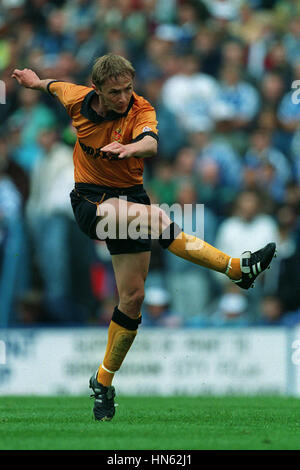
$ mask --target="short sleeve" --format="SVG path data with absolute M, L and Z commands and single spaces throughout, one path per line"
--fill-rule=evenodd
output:
M 78 85 L 71 83 L 60 81 L 53 81 L 48 84 L 48 90 L 51 95 L 58 98 L 63 105 L 70 116 L 72 117 L 74 107 L 77 103 L 82 101 L 85 96 L 91 89 L 85 86 Z
M 146 109 L 141 109 L 136 118 L 132 136 L 134 141 L 139 140 L 145 135 L 150 135 L 157 139 L 158 139 L 158 134 L 156 114 L 154 109 L 150 106 Z

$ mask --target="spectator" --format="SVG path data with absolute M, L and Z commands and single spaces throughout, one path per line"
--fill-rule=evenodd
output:
M 299 101 L 295 92 L 296 91 L 290 91 L 285 94 L 282 99 L 279 106 L 278 111 L 278 116 L 279 122 L 282 127 L 285 131 L 290 144 L 294 132 L 298 129 L 299 118 L 300 116 L 300 108 Z
M 267 72 L 262 79 L 260 87 L 261 95 L 262 108 L 266 108 L 274 110 L 276 112 L 285 90 L 285 84 L 283 79 L 281 75 L 277 73 L 273 72 Z
M 262 298 L 260 306 L 260 310 L 261 314 L 259 319 L 258 319 L 256 324 L 260 326 L 278 326 L 282 325 L 281 321 L 283 313 L 281 302 L 277 296 L 267 295 Z
M 118 299 L 116 295 L 111 297 L 107 297 L 106 300 L 105 298 L 99 307 L 99 309 L 97 313 L 97 326 L 109 326 L 111 319 L 111 311 L 116 307 L 114 306 L 118 303 Z
M 293 74 L 292 65 L 289 63 L 285 47 L 280 40 L 272 44 L 269 49 L 265 59 L 265 67 L 267 71 L 271 71 L 281 75 L 284 81 L 286 90 L 289 89 Z
M 25 5 L 26 9 L 26 19 L 30 21 L 33 25 L 36 32 L 46 30 L 47 18 L 51 12 L 55 7 L 59 6 L 59 0 L 51 2 L 47 0 L 27 0 Z
M 277 242 L 279 237 L 278 226 L 272 217 L 264 212 L 263 199 L 260 195 L 257 190 L 246 190 L 238 194 L 231 216 L 224 220 L 219 226 L 217 231 L 215 244 L 218 248 L 226 253 L 231 245 L 231 253 L 233 249 L 233 257 L 247 250 L 255 251 L 271 241 Z M 253 319 L 256 319 L 259 313 L 260 301 L 263 291 L 263 277 L 260 282 L 256 282 L 255 289 L 247 291 L 247 296 L 251 313 Z M 215 278 L 225 290 L 228 285 L 229 281 L 225 282 L 217 272 Z M 234 239 L 234 246 L 231 244 Z
M 212 115 L 214 122 L 215 127 L 214 130 L 214 141 L 216 142 L 220 141 L 230 146 L 237 156 L 243 155 L 247 148 L 248 144 L 248 134 L 241 129 L 237 129 L 235 125 L 235 113 L 234 108 L 230 104 L 218 101 L 215 105 L 213 111 Z
M 220 184 L 226 186 L 230 186 L 234 188 L 238 188 L 240 183 L 238 175 L 240 174 L 240 168 L 241 168 L 238 156 L 231 147 L 225 140 L 222 141 L 219 139 L 215 142 L 213 132 L 213 124 L 202 122 L 198 120 L 194 125 L 189 134 L 189 141 L 191 145 L 195 150 L 197 156 L 195 164 L 197 168 L 201 171 L 201 167 L 204 161 L 211 160 L 217 165 L 220 179 Z
M 275 2 L 274 9 L 274 21 L 276 25 L 276 28 L 280 34 L 286 32 L 287 26 L 290 20 L 294 17 L 299 16 L 300 12 L 300 4 L 296 1 L 291 1 L 287 2 L 283 0 L 279 0 Z
M 284 202 L 288 205 L 292 206 L 294 208 L 299 220 L 300 210 L 300 185 L 294 182 L 290 182 L 286 187 L 285 200 Z M 299 227 L 299 222 L 298 220 L 298 229 Z
M 166 266 L 166 284 L 171 296 L 171 306 L 172 310 L 176 310 L 182 317 L 184 324 L 196 316 L 199 319 L 206 321 L 206 308 L 212 297 L 212 293 L 215 287 L 213 276 L 208 275 L 204 268 L 188 263 L 184 260 L 173 256 L 167 250 L 164 254 Z M 210 243 L 214 243 L 216 227 L 216 219 L 213 213 L 207 207 L 196 206 L 197 200 L 197 193 L 196 186 L 186 181 L 179 186 L 176 198 L 177 203 L 175 212 L 170 215 L 175 222 L 186 228 L 185 229 Z M 186 294 L 185 284 L 190 286 L 191 290 L 187 298 Z M 184 277 L 184 284 L 182 281 Z
M 65 26 L 68 31 L 75 31 L 83 25 L 85 26 L 90 23 L 90 29 L 93 30 L 95 25 L 95 16 L 97 13 L 97 8 L 95 3 L 90 0 L 68 0 L 64 6 L 65 18 Z
M 159 132 L 160 136 L 159 145 L 159 154 L 163 159 L 174 160 L 175 155 L 178 151 L 186 142 L 186 138 L 183 129 L 179 124 L 178 119 L 174 113 L 166 107 L 166 105 L 162 102 L 161 98 L 162 80 L 158 76 L 157 78 L 148 79 L 143 83 L 144 95 L 156 110 L 157 118 L 159 125 Z
M 145 296 L 143 314 L 143 325 L 147 327 L 154 327 L 152 326 L 161 327 L 178 327 L 182 324 L 180 316 L 170 310 L 170 297 L 167 291 L 161 288 L 155 287 L 151 287 L 153 288 L 146 289 Z
M 20 103 L 19 109 L 14 112 L 10 118 L 9 121 L 10 126 L 16 126 L 21 129 L 21 138 L 20 145 L 35 145 L 38 134 L 42 128 L 53 125 L 55 122 L 55 115 L 43 104 L 39 102 L 39 98 L 35 92 L 28 88 L 22 88 L 19 93 Z
M 74 31 L 75 39 L 74 54 L 69 54 L 76 62 L 76 75 L 78 78 L 78 82 L 88 79 L 88 71 L 91 70 L 93 64 L 96 58 L 104 54 L 105 50 L 105 42 L 103 36 L 100 34 L 95 32 L 92 21 L 85 21 L 81 20 Z M 63 66 L 65 61 L 61 61 Z M 60 58 L 63 56 L 60 53 Z M 72 71 L 74 74 L 74 67 Z
M 174 41 L 166 40 L 157 33 L 150 37 L 145 46 L 144 56 L 141 58 L 133 61 L 136 65 L 136 71 L 138 83 L 143 83 L 147 81 L 152 78 L 161 77 L 165 62 L 172 53 L 174 48 Z M 179 64 L 177 63 L 178 72 L 179 70 Z
M 273 25 L 273 17 L 269 12 L 257 10 L 248 2 L 242 2 L 239 11 L 239 21 L 233 22 L 231 23 L 230 28 L 231 33 L 243 43 L 247 49 L 247 55 L 246 60 L 247 72 L 252 79 L 259 81 L 263 76 L 266 70 L 265 67 L 265 62 L 269 49 L 273 42 L 276 32 Z
M 225 20 L 231 21 L 237 18 L 238 14 L 238 9 L 240 4 L 240 0 L 235 0 L 231 1 L 227 0 L 203 0 L 203 2 L 206 6 L 209 12 L 213 17 L 218 18 L 227 19 Z
M 197 4 L 189 1 L 183 3 L 179 3 L 177 10 L 177 15 L 178 39 L 178 43 L 177 47 L 181 53 L 185 53 L 190 51 L 192 43 L 198 29 L 199 19 Z
M 287 146 L 287 139 L 285 131 L 280 127 L 277 115 L 277 111 L 267 106 L 266 108 L 262 108 L 257 118 L 256 123 L 256 127 L 266 131 L 270 134 L 271 145 L 288 157 L 290 162 L 290 153 L 287 147 L 290 145 L 289 140 Z M 245 154 L 247 149 L 242 153 Z
M 193 54 L 197 57 L 201 65 L 201 69 L 204 74 L 211 75 L 216 79 L 218 74 L 219 69 L 221 62 L 221 52 L 218 46 L 217 36 L 215 31 L 213 29 L 206 26 L 202 26 L 196 33 L 192 46 L 192 50 Z
M 266 130 L 260 129 L 256 129 L 251 136 L 250 146 L 244 157 L 245 166 L 245 170 L 252 169 L 255 173 L 255 177 L 258 187 L 267 192 L 268 192 L 272 199 L 278 203 L 283 202 L 284 196 L 285 186 L 292 176 L 290 164 L 286 156 L 277 149 L 271 145 L 271 136 Z
M 246 57 L 246 52 L 244 44 L 239 41 L 233 39 L 228 41 L 223 45 L 222 50 L 221 60 L 223 65 L 231 66 L 241 68 L 245 67 Z
M 41 159 L 37 161 L 33 170 L 31 182 L 31 192 L 27 207 L 27 217 L 33 241 L 33 247 L 38 267 L 43 281 L 44 301 L 47 308 L 49 317 L 54 321 L 69 323 L 80 321 L 80 312 L 75 307 L 70 299 L 71 291 L 71 281 L 70 272 L 72 263 L 70 249 L 70 233 L 74 228 L 75 224 L 69 202 L 69 193 L 73 185 L 73 171 L 72 152 L 70 148 L 59 141 L 56 130 L 52 128 L 46 128 L 40 132 L 38 139 L 43 152 Z
M 216 309 L 213 313 L 210 318 L 210 325 L 214 327 L 245 327 L 251 325 L 252 321 L 249 317 L 249 313 L 248 302 L 247 297 L 241 292 L 234 289 L 235 286 L 230 286 L 230 289 L 222 295 L 219 301 Z
M 13 183 L 20 194 L 22 199 L 22 205 L 24 206 L 29 196 L 29 178 L 27 174 L 19 164 L 15 162 L 13 158 L 10 153 L 10 148 L 9 144 L 10 140 L 10 135 L 5 135 L 3 134 L 0 139 L 0 157 L 2 169 L 4 169 L 5 173 L 10 179 Z
M 277 243 L 279 236 L 278 228 L 274 219 L 269 215 L 264 212 L 263 199 L 257 191 L 251 191 L 247 190 L 239 193 L 236 199 L 232 214 L 229 218 L 223 221 L 219 226 L 216 237 L 216 246 L 226 253 L 231 248 L 232 256 L 239 256 L 243 251 L 248 250 L 255 251 L 266 244 L 271 240 Z M 234 246 L 231 244 L 234 239 Z
M 292 140 L 291 147 L 291 151 L 292 163 L 294 178 L 300 186 L 300 133 L 300 129 L 295 132 L 295 133 Z
M 17 108 L 18 103 L 16 90 L 15 83 L 10 80 L 10 71 L 11 70 L 7 69 L 1 72 L 1 76 L 2 84 L 5 84 L 5 104 L 3 107 L 3 95 L 0 96 L 1 110 L 0 124 L 3 126 L 7 123 L 8 120 L 11 115 Z M 1 93 L 3 93 L 3 88 L 1 88 Z
M 240 164 L 238 156 L 230 145 L 226 140 L 214 139 L 212 124 L 203 122 L 198 120 L 189 134 L 189 141 L 191 146 L 196 154 L 196 158 L 194 168 L 195 173 L 198 177 L 198 197 L 200 201 L 208 206 L 213 212 L 219 216 L 224 212 L 225 208 L 233 199 L 240 185 Z
M 296 211 L 293 207 L 285 204 L 280 207 L 277 212 L 277 218 L 279 233 L 277 248 L 278 254 L 273 266 L 272 273 L 266 273 L 264 286 L 266 292 L 278 297 L 282 307 L 283 312 L 288 312 L 295 311 L 300 308 L 299 288 L 300 284 L 300 269 L 299 265 L 300 247 L 300 242 L 298 220 Z
M 189 123 L 191 122 L 191 119 L 200 120 L 207 119 L 211 113 L 219 92 L 219 88 L 218 84 L 214 78 L 199 71 L 199 64 L 197 56 L 192 55 L 182 57 L 179 61 L 179 66 L 180 72 L 166 80 L 162 89 L 162 101 L 177 117 L 181 126 L 188 132 L 190 131 Z
M 284 35 L 282 41 L 283 45 L 285 49 L 287 58 L 290 64 L 292 64 L 296 61 L 300 61 L 300 54 L 299 50 L 300 44 L 300 16 L 296 16 L 291 19 L 288 25 L 287 31 Z
M 49 14 L 46 21 L 46 28 L 43 30 L 38 32 L 33 43 L 33 46 L 41 49 L 46 56 L 49 56 L 49 59 L 55 61 L 61 52 L 66 51 L 73 52 L 75 43 L 73 34 L 66 30 L 66 17 L 65 12 L 61 9 L 53 9 Z
M 268 295 L 263 297 L 261 303 L 261 315 L 260 319 L 256 323 L 257 326 L 277 326 L 294 327 L 300 325 L 300 308 L 296 311 L 292 312 L 285 312 L 283 308 L 279 298 L 276 296 Z
M 164 203 L 171 206 L 176 200 L 176 195 L 178 183 L 176 181 L 174 174 L 173 167 L 170 162 L 166 161 L 161 161 L 156 165 L 154 177 L 151 180 L 149 186 L 150 191 L 155 197 L 156 201 L 160 204 Z
M 158 2 L 151 0 L 153 1 L 150 0 L 150 3 L 154 4 L 153 6 L 155 19 L 158 24 L 159 24 L 167 22 L 173 23 L 176 21 L 177 7 L 177 1 L 175 0 L 169 0 L 165 2 Z
M 195 167 L 197 156 L 196 151 L 194 147 L 187 146 L 182 148 L 181 148 L 176 156 L 173 168 L 174 175 L 176 179 L 183 181 L 184 180 L 191 181 L 191 180 L 195 181 L 196 178 L 195 173 Z
M 17 297 L 29 286 L 22 284 L 26 280 L 21 277 L 24 272 L 24 243 L 23 238 L 24 224 L 22 214 L 22 200 L 21 196 L 13 182 L 5 173 L 6 161 L 0 154 L 0 300 L 0 327 L 4 328 L 15 324 L 16 320 L 16 303 Z
M 41 156 L 41 152 L 39 147 L 37 141 L 33 140 L 32 142 L 26 143 L 22 143 L 22 129 L 23 131 L 22 122 L 15 121 L 9 120 L 8 124 L 6 128 L 9 137 L 8 142 L 8 152 L 10 156 L 12 161 L 20 167 L 26 174 L 28 178 L 35 163 Z
M 50 210 L 44 194 L 48 180 L 42 175 L 45 187 L 38 183 L 40 198 L 29 187 L 29 178 L 37 180 L 36 169 L 60 167 L 58 160 L 49 156 L 44 144 L 49 137 L 42 130 L 54 126 L 61 129 L 64 141 L 77 140 L 64 109 L 46 94 L 40 95 L 18 87 L 10 77 L 13 68 L 27 67 L 37 71 L 42 77 L 90 85 L 90 68 L 95 57 L 110 51 L 122 54 L 132 60 L 136 69 L 136 88 L 156 107 L 159 124 L 159 158 L 146 161 L 145 185 L 151 189 L 153 203 L 205 203 L 206 239 L 214 239 L 216 231 L 225 251 L 234 238 L 238 256 L 243 249 L 241 241 L 272 240 L 277 234 L 282 252 L 262 282 L 246 295 L 252 320 L 256 318 L 262 297 L 271 294 L 264 304 L 280 312 L 280 321 L 296 322 L 298 309 L 292 291 L 296 291 L 300 204 L 300 162 L 299 91 L 300 69 L 298 56 L 300 6 L 298 1 L 226 0 L 209 1 L 149 0 L 2 0 L 0 7 L 0 68 L 5 86 L 5 97 L 1 96 L 1 115 L 2 131 L 0 145 L 2 206 L 4 215 L 1 220 L 2 246 L 0 296 L 6 324 L 41 324 L 55 318 L 45 308 L 46 281 L 42 270 L 43 262 L 37 251 L 45 253 L 55 245 L 58 251 L 67 235 L 69 246 L 65 255 L 72 256 L 72 266 L 66 261 L 68 275 L 61 285 L 68 302 L 72 298 L 75 317 L 101 323 L 101 309 L 114 295 L 114 287 L 111 283 L 110 259 L 101 244 L 88 244 L 75 229 L 69 213 L 68 190 L 62 198 L 53 195 L 51 186 L 48 191 L 55 211 Z M 198 266 L 193 273 L 186 271 L 186 263 L 173 268 L 154 241 L 148 287 L 167 285 L 173 297 L 172 276 L 179 268 L 178 287 L 182 289 L 182 279 L 195 282 L 195 298 L 187 300 L 181 293 L 175 310 L 184 311 L 184 301 L 190 302 L 188 309 L 192 314 L 187 323 L 191 326 L 207 326 L 210 312 L 219 310 L 219 297 L 226 286 L 217 282 L 215 278 L 197 281 Z M 60 235 L 47 238 L 48 244 L 39 237 L 39 245 L 33 250 L 34 260 L 29 264 L 26 248 L 27 228 L 22 216 L 30 191 L 29 206 L 36 227 L 45 227 L 45 217 L 49 221 L 48 232 L 53 231 L 54 219 L 61 222 Z M 72 187 L 72 161 L 64 156 L 60 163 L 68 162 L 59 176 L 63 179 L 68 167 Z M 252 192 L 256 192 L 264 210 L 254 208 Z M 7 204 L 8 197 L 18 226 L 14 229 Z M 71 153 L 58 138 L 59 154 Z M 294 273 L 289 292 L 286 273 L 289 269 Z M 235 199 L 242 202 L 242 213 L 232 206 Z M 7 261 L 15 249 L 18 253 L 9 266 Z M 85 304 L 87 315 L 79 313 L 77 307 Z M 77 243 L 84 247 L 78 254 Z M 200 285 L 202 300 L 197 297 Z M 210 298 L 212 288 L 215 299 Z M 60 321 L 70 321 L 60 316 Z
M 220 71 L 220 81 L 221 83 L 219 97 L 219 101 L 223 102 L 233 107 L 235 114 L 234 127 L 238 129 L 247 129 L 257 114 L 260 106 L 260 102 L 258 93 L 254 86 L 243 79 L 242 75 L 242 71 L 240 67 L 225 64 Z
M 41 326 L 45 326 L 48 320 L 47 317 L 47 313 L 44 308 L 42 296 L 40 291 L 33 291 L 35 290 L 26 292 L 19 300 L 17 309 L 18 313 L 17 319 L 22 325 L 32 327 Z

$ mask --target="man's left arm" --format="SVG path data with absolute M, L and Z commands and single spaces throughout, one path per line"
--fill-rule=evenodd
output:
M 122 144 L 118 142 L 113 142 L 101 148 L 102 151 L 107 152 L 109 158 L 113 158 L 117 156 L 118 159 L 123 159 L 132 157 L 141 158 L 146 158 L 151 157 L 156 155 L 157 151 L 157 140 L 153 137 L 149 135 L 145 135 L 143 138 L 135 142 L 128 144 Z
M 133 157 L 138 158 L 146 158 L 154 156 L 157 154 L 157 149 L 158 135 L 156 113 L 154 108 L 147 102 L 138 110 L 140 111 L 136 114 L 132 130 L 132 141 L 128 144 L 122 144 L 118 142 L 113 142 L 105 146 L 101 150 L 108 153 L 108 158 L 115 159 L 121 159 Z

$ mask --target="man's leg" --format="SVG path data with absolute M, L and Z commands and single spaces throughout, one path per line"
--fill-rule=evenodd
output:
M 184 233 L 177 224 L 174 224 L 163 210 L 154 205 L 148 206 L 130 202 L 125 200 L 113 198 L 98 206 L 97 213 L 101 222 L 98 227 L 104 226 L 104 219 L 112 228 L 117 225 L 116 230 L 117 234 L 119 227 L 129 227 L 136 217 L 139 218 L 141 234 L 146 235 L 151 234 L 151 238 L 157 238 L 163 248 L 167 248 L 174 254 L 191 262 L 228 275 L 232 279 L 237 280 L 241 278 L 240 259 L 231 257 L 197 237 Z M 97 234 L 101 239 L 101 233 Z
M 110 386 L 112 382 L 114 374 L 120 367 L 137 334 L 137 330 L 141 317 L 140 311 L 144 297 L 144 285 L 148 272 L 150 260 L 150 252 L 144 252 L 140 253 L 135 253 L 115 255 L 112 256 L 112 262 L 115 274 L 116 282 L 119 295 L 119 305 L 115 308 L 108 332 L 108 342 L 104 358 L 98 372 L 97 378 L 99 382 L 105 386 Z
M 131 222 L 138 216 L 139 220 L 140 234 L 151 234 L 151 238 L 159 238 L 160 243 L 163 248 L 167 249 L 175 255 L 194 263 L 225 274 L 242 288 L 247 289 L 251 286 L 258 275 L 268 267 L 275 253 L 276 243 L 270 243 L 260 250 L 254 253 L 248 251 L 242 254 L 240 258 L 233 258 L 214 247 L 203 240 L 182 231 L 178 225 L 172 222 L 165 212 L 155 205 L 147 206 L 129 202 L 119 199 L 111 199 L 102 204 L 97 207 L 97 213 L 100 221 L 105 213 L 112 213 L 112 219 L 122 226 L 126 225 L 130 227 Z
M 108 340 L 104 358 L 97 372 L 90 380 L 90 387 L 94 392 L 95 402 L 93 411 L 96 420 L 103 421 L 107 421 L 112 419 L 115 413 L 114 402 L 115 393 L 114 388 L 111 384 L 115 373 L 120 367 L 135 338 L 139 324 L 141 320 L 141 308 L 144 297 L 144 284 L 147 276 L 150 260 L 150 251 L 137 253 L 113 255 L 112 260 L 119 296 L 119 305 L 115 308 L 108 331 Z
M 113 198 L 98 206 L 97 211 L 100 223 L 97 227 L 96 232 L 101 239 L 100 227 L 104 227 L 106 222 L 112 229 L 112 235 L 117 236 L 119 230 L 129 229 L 124 235 L 130 237 L 130 230 L 135 219 L 138 219 L 140 231 L 141 235 L 150 236 L 159 240 L 162 247 L 167 248 L 174 254 L 196 264 L 227 274 L 234 279 L 238 279 L 241 274 L 239 266 L 239 259 L 235 264 L 235 259 L 231 264 L 231 269 L 229 273 L 230 256 L 223 253 L 221 251 L 198 238 L 187 234 L 182 231 L 177 224 L 172 223 L 166 212 L 154 205 L 147 206 L 136 203 L 129 202 L 125 200 Z

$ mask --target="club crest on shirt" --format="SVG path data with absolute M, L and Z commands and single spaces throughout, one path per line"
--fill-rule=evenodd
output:
M 146 126 L 145 126 L 142 131 L 143 132 L 153 131 L 152 130 L 150 127 Z
M 113 140 L 119 142 L 121 142 L 122 136 L 121 134 L 122 130 L 123 129 L 119 128 L 114 131 L 114 135 Z

